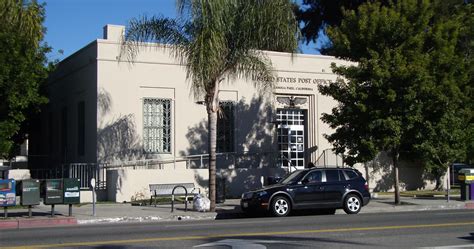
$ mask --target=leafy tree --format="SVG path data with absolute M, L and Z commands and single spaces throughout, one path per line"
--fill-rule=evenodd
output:
M 424 103 L 423 140 L 413 148 L 421 154 L 426 169 L 435 176 L 436 184 L 435 190 L 442 190 L 442 177 L 446 172 L 450 164 L 456 161 L 463 161 L 466 156 L 467 145 L 466 141 L 472 140 L 472 135 L 469 134 L 469 129 L 472 129 L 472 95 L 469 90 L 472 85 L 472 76 L 469 72 L 473 60 L 466 55 L 467 50 L 464 46 L 465 27 L 466 23 L 473 23 L 474 16 L 465 10 L 472 9 L 472 5 L 463 4 L 459 1 L 452 1 L 448 3 L 435 2 L 434 7 L 436 14 L 433 19 L 431 36 L 427 42 L 431 50 L 429 54 L 430 58 L 429 73 L 432 78 L 429 87 L 424 90 Z
M 0 99 L 0 158 L 8 158 L 14 142 L 14 138 L 23 137 L 24 132 L 20 132 L 21 126 L 28 117 L 25 114 L 33 109 L 37 109 L 39 105 L 47 102 L 47 99 L 39 93 L 40 84 L 44 81 L 47 76 L 46 54 L 50 48 L 42 44 L 44 33 L 43 21 L 45 16 L 44 11 L 44 6 L 39 4 L 35 1 L 9 0 L 1 0 L 0 5 L 0 48 Z
M 303 24 L 302 33 L 306 42 L 316 41 L 319 37 L 320 31 L 324 31 L 324 26 L 339 26 L 343 18 L 343 9 L 348 10 L 355 10 L 362 4 L 369 1 L 367 0 L 303 0 L 299 8 L 296 9 L 297 20 Z M 390 1 L 384 0 L 381 3 L 385 5 Z
M 333 66 L 333 71 L 347 79 L 319 87 L 322 94 L 329 95 L 338 101 L 339 105 L 329 114 L 323 115 L 323 120 L 337 131 L 327 137 L 335 146 L 337 153 L 345 152 L 348 156 L 348 163 L 365 162 L 381 151 L 387 151 L 393 162 L 395 203 L 400 204 L 398 168 L 399 158 L 402 152 L 427 151 L 436 149 L 438 153 L 449 154 L 449 158 L 442 159 L 444 164 L 459 152 L 449 151 L 447 147 L 439 148 L 450 140 L 458 143 L 461 136 L 457 110 L 460 106 L 457 98 L 463 99 L 457 79 L 462 79 L 462 66 L 457 66 L 452 60 L 456 58 L 455 50 L 460 24 L 454 17 L 449 24 L 437 18 L 435 5 L 429 1 L 405 0 L 385 6 L 378 2 L 362 4 L 357 11 L 346 11 L 340 26 L 328 27 L 327 32 L 332 43 L 327 52 L 344 59 L 358 63 L 352 66 Z M 450 135 L 450 129 L 455 129 L 455 135 Z M 447 133 L 445 137 L 436 134 Z
M 216 178 L 216 137 L 217 115 L 219 108 L 219 87 L 225 79 L 245 78 L 250 80 L 256 78 L 269 80 L 263 83 L 263 87 L 271 85 L 272 67 L 269 59 L 262 50 L 293 52 L 297 49 L 298 37 L 298 26 L 292 10 L 292 2 L 288 0 L 262 1 L 248 0 L 202 0 L 192 1 L 178 1 L 179 19 L 172 19 L 157 17 L 134 19 L 130 23 L 123 48 L 131 61 L 144 46 L 144 42 L 157 42 L 173 45 L 164 47 L 170 50 L 172 55 L 186 66 L 187 76 L 190 80 L 193 93 L 198 100 L 204 98 L 209 120 L 209 151 L 210 155 L 209 172 L 209 186 L 211 205 L 211 211 L 215 210 Z

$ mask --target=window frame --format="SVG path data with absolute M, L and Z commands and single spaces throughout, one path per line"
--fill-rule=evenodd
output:
M 173 103 L 172 99 L 168 98 L 145 97 L 142 101 L 142 117 L 143 121 L 142 126 L 142 132 L 143 150 L 145 154 L 172 154 L 172 131 L 173 125 L 172 115 Z M 152 112 L 148 113 L 146 109 L 147 101 L 150 105 L 158 103 L 157 106 L 163 105 L 162 115 L 161 117 L 157 116 L 153 116 Z M 157 125 L 148 125 L 147 118 L 151 119 L 156 118 L 159 124 Z M 161 135 L 156 136 L 154 142 L 149 135 L 153 129 Z M 154 147 L 157 149 L 150 149 L 150 147 Z M 159 133 L 161 129 L 161 133 Z

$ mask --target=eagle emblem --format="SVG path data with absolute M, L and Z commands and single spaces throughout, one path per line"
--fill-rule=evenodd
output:
M 277 97 L 277 101 L 280 103 L 293 108 L 297 106 L 297 105 L 301 105 L 306 103 L 307 101 L 307 99 L 302 97 L 297 97 L 291 96 L 289 97 Z

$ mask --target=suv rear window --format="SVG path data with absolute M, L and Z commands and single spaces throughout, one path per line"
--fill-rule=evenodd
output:
M 339 174 L 338 170 L 326 170 L 326 182 L 335 182 L 339 181 Z
M 345 173 L 348 178 L 348 180 L 357 178 L 358 176 L 359 175 L 355 172 L 351 170 L 344 170 Z

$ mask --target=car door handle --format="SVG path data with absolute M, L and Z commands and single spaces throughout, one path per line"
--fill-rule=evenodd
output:
M 321 187 L 320 185 L 319 190 L 324 190 L 326 188 L 322 186 Z

